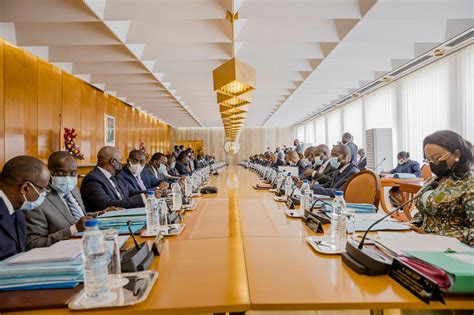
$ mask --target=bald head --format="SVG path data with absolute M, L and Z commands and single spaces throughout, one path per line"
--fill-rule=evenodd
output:
M 353 137 L 349 132 L 345 132 L 342 136 L 342 140 L 341 138 L 343 144 L 345 144 L 349 142 L 353 141 Z
M 77 172 L 77 163 L 75 158 L 69 153 L 65 151 L 56 151 L 51 154 L 48 159 L 48 167 L 49 171 L 53 174 L 59 171 L 68 174 L 72 172 Z
M 97 165 L 103 168 L 109 172 L 114 176 L 121 168 L 121 155 L 119 151 L 115 147 L 109 146 L 104 146 L 98 151 L 97 156 Z
M 343 144 L 338 144 L 340 145 L 335 145 L 331 151 L 331 157 L 333 158 L 337 158 L 338 162 L 340 162 L 340 164 L 339 168 L 340 168 L 347 164 L 351 162 L 351 157 L 350 150 L 348 146 Z
M 40 160 L 34 157 L 30 156 L 18 156 L 9 160 L 4 166 L 0 175 L 0 181 L 6 184 L 18 185 L 28 181 L 35 183 L 42 179 L 49 180 L 49 172 L 45 164 Z
M 321 144 L 315 147 L 315 155 L 318 156 L 324 155 L 325 158 L 329 157 L 330 151 L 328 146 L 324 144 Z
M 130 160 L 134 159 L 137 160 L 146 159 L 146 156 L 144 152 L 139 150 L 134 150 L 130 151 L 128 158 Z

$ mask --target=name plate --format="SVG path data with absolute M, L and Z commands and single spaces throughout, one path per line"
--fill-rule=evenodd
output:
M 389 276 L 400 284 L 418 298 L 425 303 L 428 304 L 432 301 L 439 301 L 444 304 L 445 304 L 441 291 L 439 287 L 435 282 L 411 267 L 407 265 L 401 261 L 395 258 L 389 271 Z
M 286 206 L 287 204 L 288 209 L 295 209 L 294 201 L 293 201 L 291 196 L 288 196 L 285 202 Z
M 318 233 L 324 233 L 324 230 L 322 226 L 321 222 L 313 217 L 309 216 L 304 221 L 307 227 L 311 229 L 313 232 Z

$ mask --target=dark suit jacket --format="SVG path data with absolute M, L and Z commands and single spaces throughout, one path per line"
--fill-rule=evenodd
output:
M 357 163 L 357 167 L 361 170 L 365 170 L 367 166 L 367 159 L 368 158 L 364 157 L 360 159 L 359 159 Z
M 317 184 L 312 187 L 313 192 L 316 194 L 329 196 L 334 197 L 337 190 L 342 190 L 343 186 L 352 175 L 356 174 L 359 170 L 355 164 L 351 163 L 348 167 L 346 167 L 342 173 L 338 170 L 333 172 L 333 176 L 330 181 L 326 184 Z
M 349 148 L 351 153 L 351 162 L 357 165 L 357 159 L 358 149 L 357 145 L 352 142 L 350 142 L 346 144 Z
M 167 167 L 168 173 L 169 175 L 179 177 L 180 174 L 177 171 L 175 167 L 173 168 L 171 168 Z
M 186 166 L 182 163 L 178 161 L 177 161 L 175 165 L 175 167 L 179 175 L 189 175 L 191 174 L 187 171 Z
M 304 175 L 304 172 L 307 167 L 305 163 L 301 160 L 299 160 L 296 165 L 297 168 L 298 166 L 298 174 L 300 175 Z
M 114 188 L 107 178 L 97 166 L 92 171 L 88 173 L 82 182 L 81 187 L 81 193 L 84 204 L 88 212 L 93 212 L 102 210 L 107 207 L 113 206 L 127 208 L 144 207 L 144 202 L 142 196 L 140 195 L 141 191 L 136 190 L 119 176 L 114 176 L 118 190 L 121 196 L 119 197 L 116 193 Z
M 26 247 L 26 225 L 23 210 L 16 210 L 16 224 L 15 222 L 10 214 L 6 205 L 2 199 L 0 199 L 0 260 L 2 260 L 12 256 L 20 252 L 25 251 Z
M 147 190 L 148 189 L 158 187 L 161 181 L 155 177 L 152 170 L 147 165 L 141 173 L 140 176 Z M 118 177 L 120 177 L 130 185 L 135 191 L 139 191 L 143 193 L 145 192 L 140 187 L 134 175 L 130 172 L 129 168 L 125 166 L 119 174 Z
M 76 224 L 76 221 L 72 215 L 70 210 L 62 199 L 54 189 L 52 189 L 41 206 L 25 213 L 28 234 L 27 241 L 28 248 L 45 247 L 50 246 L 59 241 L 68 239 L 71 235 L 70 226 Z M 77 187 L 72 190 L 72 194 L 85 213 L 85 208 L 78 188 Z

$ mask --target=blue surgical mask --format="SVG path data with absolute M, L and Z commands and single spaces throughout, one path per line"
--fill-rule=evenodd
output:
M 67 194 L 68 193 L 77 186 L 77 176 L 53 176 L 51 182 L 51 186 L 59 193 Z
M 159 169 L 160 173 L 164 173 L 166 170 L 166 166 L 164 164 L 160 164 Z
M 335 169 L 338 169 L 341 163 L 342 162 L 339 162 L 337 157 L 331 157 L 329 160 L 330 165 Z
M 317 156 L 315 159 L 315 163 L 316 165 L 321 166 L 323 164 L 323 160 L 319 157 L 321 156 Z
M 40 193 L 38 191 L 34 185 L 28 182 L 28 184 L 32 186 L 36 193 L 38 194 L 38 198 L 34 201 L 30 201 L 27 199 L 25 194 L 22 195 L 25 200 L 20 208 L 20 210 L 30 211 L 31 210 L 38 208 L 44 201 L 47 195 L 47 194 L 46 190 Z

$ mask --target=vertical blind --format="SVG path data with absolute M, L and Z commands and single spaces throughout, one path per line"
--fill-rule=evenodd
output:
M 330 146 L 339 141 L 343 132 L 351 132 L 354 137 L 354 141 L 359 147 L 363 147 L 365 130 L 375 128 L 392 128 L 392 132 L 394 147 L 394 154 L 400 151 L 409 151 L 413 159 L 419 161 L 423 160 L 423 152 L 422 143 L 424 138 L 431 133 L 438 130 L 447 129 L 453 130 L 459 133 L 466 139 L 473 142 L 474 138 L 474 93 L 473 89 L 474 81 L 474 44 L 439 60 L 396 81 L 386 85 L 367 95 L 350 102 L 342 107 L 317 118 L 305 124 L 303 130 L 315 132 L 305 135 L 304 142 L 314 142 L 315 145 L 324 143 Z

